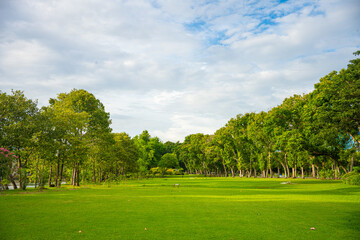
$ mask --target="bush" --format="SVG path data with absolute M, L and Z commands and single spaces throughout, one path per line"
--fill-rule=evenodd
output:
M 349 173 L 348 173 L 343 176 L 343 180 L 345 184 L 354 185 L 360 185 L 360 173 L 356 171 L 354 171 Z
M 155 168 L 151 168 L 150 171 L 153 175 L 154 174 L 161 173 L 161 169 L 158 167 L 153 167 Z
M 184 172 L 183 168 L 178 168 L 180 169 L 175 169 L 175 174 L 178 175 L 183 175 L 184 173 Z
M 355 174 L 357 175 L 353 175 L 349 177 L 348 182 L 349 185 L 360 185 L 360 174 Z
M 167 174 L 165 175 L 174 175 L 176 171 L 177 170 L 173 169 L 169 168 L 170 169 L 167 169 L 165 173 Z
M 329 169 L 327 170 L 324 169 L 319 172 L 321 179 L 333 179 L 334 177 L 334 171 Z

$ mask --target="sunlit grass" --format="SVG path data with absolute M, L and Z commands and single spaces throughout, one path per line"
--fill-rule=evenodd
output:
M 344 185 L 339 181 L 264 179 L 213 178 L 174 178 L 149 179 L 125 181 L 109 185 L 86 185 L 76 188 L 69 186 L 39 192 L 32 190 L 27 194 L 23 194 L 19 191 L 7 192 L 7 195 L 0 195 L 0 239 L 358 239 L 360 232 L 360 187 Z M 290 180 L 292 184 L 280 184 Z M 312 226 L 316 230 L 309 230 Z M 173 185 L 180 184 L 179 188 Z

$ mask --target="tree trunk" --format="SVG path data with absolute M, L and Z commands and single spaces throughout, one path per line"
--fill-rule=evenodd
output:
M 280 163 L 282 166 L 284 170 L 284 177 L 287 178 L 288 177 L 287 172 L 287 171 L 286 167 L 284 163 L 280 162 Z
M 39 166 L 38 168 L 39 164 L 39 158 L 40 157 L 36 156 L 37 161 L 36 162 L 36 168 L 35 183 L 35 187 L 36 189 L 39 182 L 40 182 L 39 179 Z
M 277 165 L 277 178 L 281 177 L 280 176 L 280 171 L 279 162 Z
M 61 185 L 63 174 L 63 170 L 64 164 L 63 163 L 61 164 L 60 175 L 58 185 L 58 187 L 61 187 Z
M 344 170 L 345 174 L 348 173 L 345 167 L 340 164 L 339 164 L 342 169 Z
M 254 178 L 257 178 L 257 172 L 255 167 L 254 170 Z
M 80 186 L 80 174 L 79 163 L 77 164 L 76 177 L 76 186 Z
M 18 188 L 12 175 L 10 174 L 9 176 L 11 184 L 12 182 L 13 188 L 13 189 L 17 189 Z
M 235 177 L 234 168 L 235 167 L 231 167 L 231 176 L 234 177 Z
M 316 167 L 317 171 L 316 169 L 317 173 L 317 179 L 319 179 L 319 167 L 317 165 Z
M 287 171 L 287 177 L 291 178 L 290 177 L 290 172 L 289 167 L 287 161 L 287 153 L 285 153 L 284 157 L 286 169 Z
M 273 173 L 271 163 L 271 153 L 269 150 L 268 159 L 268 165 L 270 166 L 268 166 L 270 173 L 270 177 L 273 178 Z
M 75 162 L 73 168 L 72 172 L 72 176 L 71 183 L 72 186 L 76 186 L 77 182 L 77 165 Z
M 22 167 L 21 158 L 22 157 L 18 156 L 18 170 L 20 170 L 19 183 L 19 188 L 22 189 L 22 173 L 21 169 Z
M 52 166 L 50 166 L 50 171 L 48 181 L 48 186 L 51 187 L 51 183 L 52 179 L 51 180 L 52 170 Z
M 252 154 L 251 152 L 250 161 L 249 173 L 249 177 L 253 176 L 252 175 Z
M 96 177 L 95 164 L 95 159 L 93 162 L 93 175 L 92 179 L 93 183 L 96 183 Z
M 60 160 L 58 156 L 57 166 L 56 169 L 56 173 L 55 186 L 57 187 L 59 186 L 59 182 L 60 168 Z
M 288 178 L 292 177 L 291 176 L 290 173 L 290 169 L 288 165 L 289 164 L 286 164 L 287 174 Z
M 204 173 L 205 178 L 206 176 L 206 171 L 205 162 L 202 162 Z
M 301 168 L 301 178 L 304 179 L 305 178 L 304 175 L 304 169 L 302 165 Z
M 312 178 L 316 178 L 315 171 L 315 165 L 313 162 L 312 167 Z
M 226 178 L 227 176 L 227 171 L 226 166 L 223 160 L 223 166 L 225 174 Z
M 75 169 L 73 166 L 72 172 L 71 181 L 71 185 L 74 186 L 74 178 L 75 176 L 74 171 L 75 173 Z

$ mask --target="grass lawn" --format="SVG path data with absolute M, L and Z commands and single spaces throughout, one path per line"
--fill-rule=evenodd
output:
M 8 191 L 0 195 L 0 239 L 158 239 L 306 239 L 360 239 L 360 187 L 346 185 L 339 181 L 330 181 L 291 179 L 291 184 L 281 184 L 285 179 L 260 179 L 179 177 L 158 179 L 132 180 L 109 186 L 89 185 L 74 189 L 68 186 L 42 191 L 29 190 L 25 192 L 17 191 Z M 172 185 L 180 184 L 179 188 Z

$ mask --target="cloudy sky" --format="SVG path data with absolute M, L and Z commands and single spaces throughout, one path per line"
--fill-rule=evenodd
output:
M 182 141 L 186 135 L 199 132 L 210 134 L 226 124 L 229 119 L 240 113 L 266 111 L 279 104 L 287 97 L 312 91 L 314 83 L 333 70 L 339 70 L 347 65 L 349 60 L 355 57 L 351 54 L 360 49 L 360 2 L 356 0 L 265 0 L 81 0 L 0 0 L 0 90 L 9 93 L 11 89 L 22 89 L 28 98 L 38 99 L 39 106 L 48 105 L 48 100 L 72 89 L 85 89 L 94 94 L 105 105 L 106 111 L 111 113 L 113 132 L 126 132 L 134 136 L 147 129 L 152 136 L 157 136 L 164 141 Z

